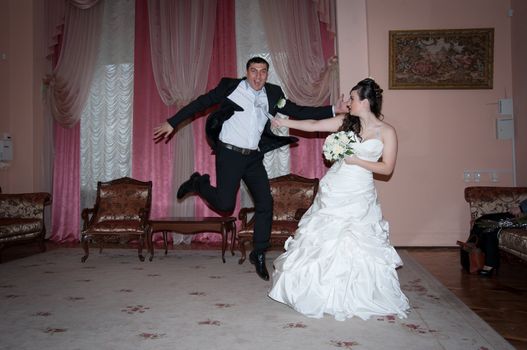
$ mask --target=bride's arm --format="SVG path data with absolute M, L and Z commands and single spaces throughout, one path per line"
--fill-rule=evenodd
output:
M 346 157 L 344 161 L 348 164 L 352 164 L 360 166 L 375 173 L 385 175 L 390 175 L 393 171 L 395 165 L 397 154 L 397 138 L 396 133 L 392 126 L 387 127 L 382 136 L 384 145 L 382 157 L 378 162 L 367 161 L 354 156 Z
M 313 132 L 319 131 L 320 132 L 332 132 L 337 131 L 341 126 L 345 115 L 338 115 L 331 118 L 319 120 L 311 120 L 313 119 L 304 120 L 284 119 L 275 117 L 272 121 L 272 127 L 287 127 L 292 129 L 296 129 L 304 131 Z

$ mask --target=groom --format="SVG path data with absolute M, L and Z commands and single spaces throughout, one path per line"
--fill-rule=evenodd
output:
M 253 249 L 249 257 L 250 262 L 255 265 L 258 276 L 266 281 L 270 278 L 265 263 L 265 252 L 269 245 L 271 229 L 273 205 L 267 173 L 263 164 L 264 153 L 299 140 L 294 137 L 274 135 L 270 128 L 270 118 L 278 112 L 299 119 L 320 119 L 332 117 L 336 113 L 347 113 L 346 103 L 341 99 L 335 109 L 331 106 L 319 107 L 304 107 L 287 100 L 281 88 L 276 85 L 267 83 L 269 63 L 261 57 L 253 57 L 246 63 L 246 77 L 242 79 L 222 78 L 217 87 L 202 95 L 181 109 L 172 117 L 154 129 L 154 140 L 157 142 L 166 137 L 170 137 L 181 122 L 214 105 L 218 105 L 218 109 L 209 115 L 206 124 L 206 134 L 216 156 L 216 187 L 211 186 L 209 174 L 193 173 L 189 179 L 181 185 L 177 193 L 178 200 L 190 193 L 197 194 L 207 201 L 211 207 L 218 211 L 228 213 L 234 211 L 236 196 L 241 179 L 245 182 L 253 198 L 255 207 Z

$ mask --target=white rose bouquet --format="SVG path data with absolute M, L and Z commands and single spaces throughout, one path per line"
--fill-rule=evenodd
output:
M 325 140 L 323 147 L 323 153 L 326 159 L 330 161 L 335 161 L 354 154 L 353 145 L 356 141 L 355 133 L 351 132 L 340 131 L 335 133 L 330 134 Z

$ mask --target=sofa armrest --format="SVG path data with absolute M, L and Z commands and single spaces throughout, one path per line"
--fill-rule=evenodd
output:
M 475 219 L 485 214 L 508 212 L 511 208 L 519 206 L 520 202 L 527 199 L 527 187 L 505 187 L 483 186 L 473 186 L 465 188 L 464 194 L 465 200 L 469 204 L 471 219 L 471 227 Z

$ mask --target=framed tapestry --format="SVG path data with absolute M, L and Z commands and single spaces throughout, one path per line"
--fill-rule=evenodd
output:
M 481 28 L 479 29 L 429 30 L 411 30 L 389 31 L 389 89 L 493 89 L 493 50 L 494 28 Z

